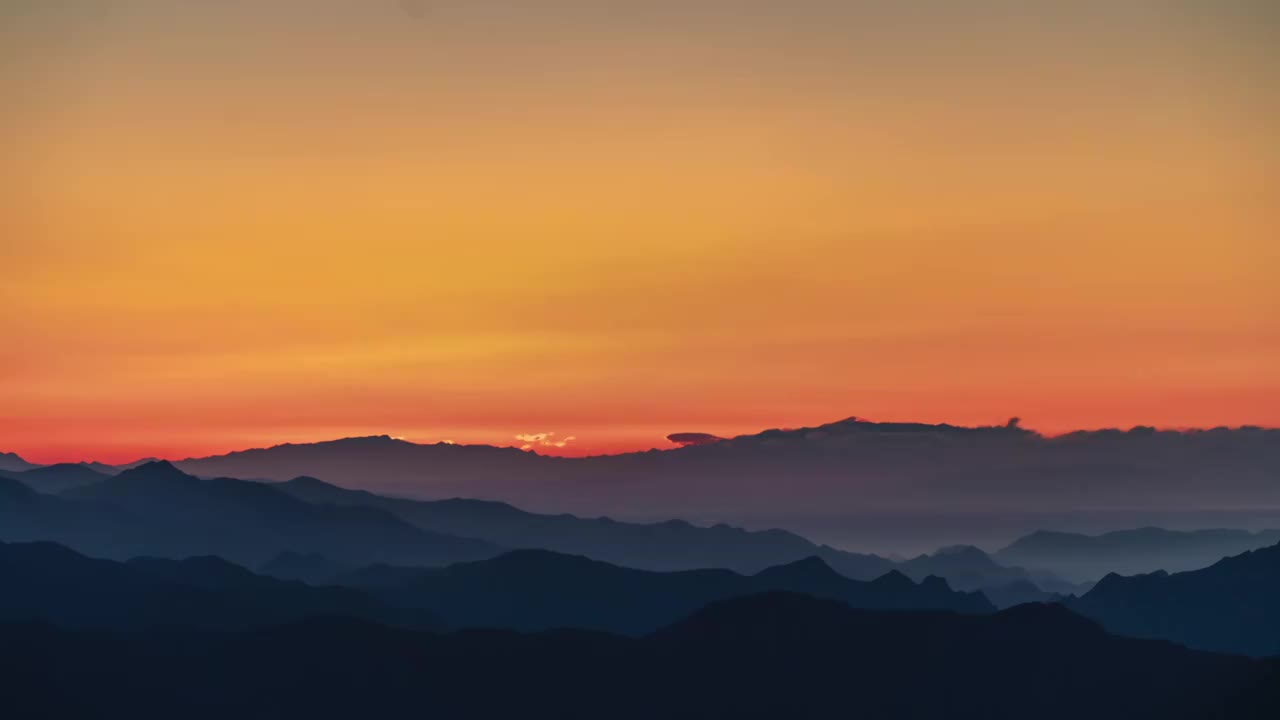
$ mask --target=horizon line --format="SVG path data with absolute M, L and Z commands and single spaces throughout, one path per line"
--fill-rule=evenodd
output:
M 665 447 L 654 446 L 614 452 L 587 453 L 582 455 L 541 452 L 518 438 L 510 445 L 479 442 L 471 443 L 440 439 L 433 441 L 411 440 L 404 436 L 387 433 L 354 435 L 235 448 L 209 454 L 182 457 L 148 454 L 126 462 L 110 463 L 89 459 L 61 460 L 54 462 L 32 462 L 20 451 L 0 447 L 0 455 L 9 455 L 29 464 L 42 467 L 57 465 L 88 465 L 99 464 L 115 468 L 161 460 L 173 463 L 191 462 L 250 452 L 271 450 L 276 448 L 321 445 L 346 441 L 378 439 L 422 447 L 456 446 L 462 448 L 486 448 L 517 451 L 540 457 L 576 460 L 682 450 L 702 444 L 713 444 L 776 432 L 820 431 L 824 428 L 845 424 L 856 424 L 898 426 L 908 425 L 965 430 L 1015 430 L 1044 439 L 1051 439 L 1086 433 L 1152 431 L 1150 432 L 1184 434 L 1201 432 L 1254 430 L 1277 431 L 1280 427 L 1244 423 L 1235 425 L 1191 426 L 1160 426 L 1137 424 L 1125 428 L 1116 426 L 1074 429 L 1055 433 L 1042 431 L 1022 425 L 1020 417 L 1012 416 L 1003 424 L 981 425 L 954 424 L 946 422 L 880 421 L 858 416 L 849 416 L 839 420 L 813 425 L 790 427 L 768 427 L 752 432 L 723 437 L 698 431 L 679 431 L 662 437 L 669 445 Z M 698 435 L 713 439 L 705 443 L 682 443 L 669 439 L 677 435 Z

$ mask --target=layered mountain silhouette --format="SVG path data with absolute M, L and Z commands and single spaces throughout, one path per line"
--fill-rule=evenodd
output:
M 1207 568 L 1172 574 L 1161 572 L 1127 577 L 1114 574 L 1105 577 L 1082 598 L 1066 601 L 1069 608 L 1098 621 L 1110 631 L 1128 636 L 1165 639 L 1200 649 L 1260 656 L 1280 656 L 1280 544 L 1223 559 Z
M 16 453 L 6 452 L 0 452 L 0 472 L 20 472 L 40 467 L 38 464 L 30 463 Z
M 154 461 L 154 459 L 149 459 L 145 461 L 140 461 L 126 465 L 116 466 L 94 461 L 83 461 L 76 464 L 106 475 L 113 475 L 123 470 L 148 462 Z
M 5 481 L 19 486 L 0 491 L 0 540 L 50 540 L 104 557 L 123 558 L 140 555 L 171 557 L 216 555 L 253 567 L 285 551 L 316 552 L 353 566 L 381 562 L 428 566 L 493 556 L 503 549 L 485 541 L 437 533 L 415 527 L 384 511 L 365 507 L 342 507 L 306 503 L 265 484 L 225 478 L 204 480 L 185 474 L 166 462 L 152 462 L 54 496 L 30 492 L 14 480 Z
M 427 611 L 456 627 L 499 627 L 530 631 L 568 627 L 634 634 L 651 631 L 714 601 L 765 591 L 792 591 L 841 600 L 855 607 L 891 610 L 944 610 L 973 613 L 991 612 L 995 608 L 979 593 L 956 593 L 942 579 L 930 577 L 918 584 L 895 570 L 868 583 L 846 578 L 816 557 L 766 569 L 752 576 L 721 569 L 658 572 L 630 569 L 586 558 L 538 550 L 520 550 L 482 561 L 458 564 L 442 569 L 412 572 L 404 569 L 381 570 L 348 576 L 340 581 L 363 586 L 389 605 Z
M 628 638 L 577 631 L 525 634 L 502 631 L 469 631 L 443 635 L 334 619 L 239 633 L 163 632 L 118 634 L 77 632 L 36 624 L 0 624 L 0 675 L 6 679 L 5 710 L 21 717 L 223 718 L 228 717 L 392 717 L 407 713 L 453 718 L 836 718 L 840 717 L 1076 720 L 1230 718 L 1241 720 L 1277 717 L 1277 664 L 1193 651 L 1166 643 L 1114 637 L 1062 608 L 1030 604 L 994 615 L 875 612 L 794 594 L 769 593 L 719 602 L 646 637 Z
M 174 625 L 181 627 L 247 627 L 317 616 L 340 616 L 425 625 L 429 617 L 432 624 L 458 628 L 483 627 L 537 630 L 565 627 L 637 634 L 668 624 L 713 601 L 765 591 L 784 590 L 840 599 L 855 607 L 901 610 L 945 610 L 983 614 L 994 609 L 981 594 L 956 593 L 936 577 L 917 584 L 896 571 L 868 583 L 842 577 L 816 557 L 746 576 L 722 569 L 663 573 L 629 569 L 547 551 L 514 551 L 490 560 L 459 564 L 436 570 L 375 565 L 340 577 L 339 582 L 351 587 L 320 587 L 260 575 L 212 555 L 185 559 L 135 558 L 124 563 L 90 558 L 53 543 L 0 544 L 0 579 L 9 589 L 0 601 L 0 618 L 42 620 L 75 627 L 128 628 Z
M 51 540 L 104 557 L 219 555 L 279 577 L 323 584 L 341 573 L 373 564 L 425 567 L 491 557 L 508 548 L 539 548 L 580 555 L 640 569 L 669 570 L 720 567 L 748 574 L 815 555 L 846 577 L 870 580 L 897 568 L 919 581 L 930 575 L 952 578 L 961 589 L 972 590 L 1029 577 L 1023 570 L 998 566 L 976 548 L 950 549 L 899 564 L 879 556 L 839 551 L 783 530 L 749 531 L 721 524 L 705 528 L 677 520 L 658 523 L 624 523 L 608 519 L 528 513 L 503 503 L 469 500 L 415 501 L 344 489 L 309 477 L 271 485 L 228 478 L 200 479 L 160 460 L 109 477 L 78 465 L 48 467 L 28 472 L 56 472 L 93 482 L 73 485 L 57 495 L 35 493 L 15 482 L 14 501 L 0 494 L 0 516 L 11 519 L 0 527 L 0 540 Z M 311 567 L 288 569 L 309 556 Z
M 1056 592 L 1083 591 L 1080 587 L 1061 581 L 1050 573 L 1002 566 L 980 549 L 970 546 L 955 546 L 899 563 L 876 555 L 853 553 L 815 543 L 785 530 L 749 531 L 723 524 L 703 527 L 677 520 L 655 523 L 628 523 L 605 518 L 581 518 L 567 514 L 553 515 L 530 513 L 505 503 L 463 499 L 424 501 L 387 497 L 365 491 L 345 489 L 311 477 L 301 477 L 272 486 L 308 502 L 372 507 L 385 510 L 417 526 L 441 532 L 481 538 L 505 547 L 547 549 L 640 569 L 669 570 L 724 568 L 750 574 L 771 566 L 817 556 L 841 574 L 851 578 L 869 580 L 895 569 L 918 581 L 932 575 L 945 578 L 953 587 L 963 590 L 980 590 L 1017 581 L 1029 582 Z M 335 564 L 327 577 L 316 567 L 304 575 L 281 575 L 315 582 L 326 580 L 345 569 Z
M 804 519 L 889 511 L 1008 512 L 1063 512 L 1082 507 L 1137 508 L 1144 512 L 1194 510 L 1207 507 L 1280 507 L 1280 431 L 1246 427 L 1174 432 L 1142 428 L 1081 432 L 1048 438 L 1012 424 L 977 428 L 911 423 L 873 423 L 854 418 L 817 427 L 779 430 L 666 450 L 586 458 L 559 458 L 489 446 L 419 445 L 386 437 L 357 438 L 305 445 L 285 445 L 179 462 L 189 473 L 281 480 L 308 475 L 349 487 L 427 499 L 463 497 L 505 501 L 536 512 L 642 517 L 717 517 L 730 522 L 774 518 L 774 524 L 802 528 Z
M 14 478 L 0 477 L 0 541 L 54 541 L 101 556 L 123 558 L 147 553 L 150 535 L 148 519 L 128 512 L 114 505 L 66 499 L 38 492 Z
M 996 553 L 995 558 L 1000 562 L 1046 569 L 1067 578 L 1082 580 L 1096 579 L 1111 572 L 1128 575 L 1158 571 L 1175 572 L 1206 567 L 1224 557 L 1280 543 L 1280 529 L 1257 532 L 1222 529 L 1178 531 L 1147 527 L 1138 529 L 1112 532 L 1094 536 L 1072 533 L 1040 531 L 1021 538 Z
M 505 503 L 463 499 L 420 501 L 382 496 L 365 491 L 345 489 L 310 477 L 301 477 L 272 486 L 299 499 L 314 503 L 379 508 L 423 529 L 484 539 L 503 547 L 548 549 L 641 569 L 665 570 L 725 568 L 748 573 L 817 554 L 844 575 L 861 579 L 876 578 L 893 568 L 892 561 L 873 555 L 851 553 L 823 546 L 784 530 L 749 531 L 723 524 L 703 528 L 677 519 L 659 523 L 626 523 L 604 518 L 581 518 L 566 514 L 551 515 L 526 512 Z
M 505 501 L 528 498 L 534 509 L 620 508 L 651 518 L 677 506 L 697 517 L 846 510 L 951 503 L 998 510 L 1088 497 L 1093 504 L 1141 502 L 1166 489 L 1171 506 L 1194 507 L 1209 469 L 1224 479 L 1214 503 L 1265 501 L 1277 488 L 1263 476 L 1274 467 L 1276 433 L 1252 428 L 1172 433 L 1140 429 L 1043 437 L 1018 428 L 850 422 L 685 444 L 676 450 L 579 459 L 552 458 L 505 448 L 419 445 L 381 437 L 279 447 L 175 464 L 157 460 L 119 468 L 90 463 L 37 466 L 0 455 L 0 681 L 17 716 L 348 717 L 413 712 L 448 717 L 717 717 L 1246 718 L 1280 714 L 1280 532 L 1134 530 L 1093 536 L 1038 531 L 992 554 L 964 544 L 901 560 L 842 551 L 790 532 L 684 522 L 638 522 L 527 511 Z M 330 481 L 418 497 L 395 497 Z
M 260 576 L 217 557 L 201 557 L 179 560 L 140 558 L 123 563 L 86 557 L 55 543 L 0 544 L 0 579 L 5 589 L 0 595 L 0 620 L 42 620 L 73 628 L 122 629 L 159 628 L 245 629 L 279 624 L 314 617 L 350 617 L 429 628 L 434 624 L 426 613 L 389 609 L 365 593 L 336 587 L 322 588 Z
M 999 564 L 987 553 L 973 546 L 960 545 L 943 548 L 931 554 L 923 554 L 898 564 L 897 569 L 916 580 L 932 575 L 946 578 L 951 586 L 964 590 L 987 590 L 991 588 L 1006 588 L 1012 584 L 1050 590 L 1054 592 L 1073 592 L 1087 589 L 1075 584 L 1068 583 L 1045 571 L 1030 571 L 1018 566 L 1008 566 Z
M 34 489 L 44 493 L 56 494 L 70 489 L 100 482 L 112 475 L 85 463 L 66 463 L 37 467 L 19 472 L 4 472 L 4 476 L 21 482 Z

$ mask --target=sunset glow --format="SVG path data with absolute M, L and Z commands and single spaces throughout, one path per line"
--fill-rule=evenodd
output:
M 993 424 L 1019 415 L 1026 426 L 1052 433 L 1083 427 L 1280 425 L 1280 65 L 1272 42 L 1276 18 L 1265 2 L 1081 2 L 1009 15 L 937 2 L 871 5 L 834 1 L 703 3 L 623 3 L 624 11 L 569 0 L 549 3 L 19 2 L 0 11 L 0 374 L 0 448 L 37 462 L 195 456 L 278 443 L 386 433 L 416 442 L 494 443 L 575 456 L 667 446 L 670 432 L 726 435 L 847 418 Z

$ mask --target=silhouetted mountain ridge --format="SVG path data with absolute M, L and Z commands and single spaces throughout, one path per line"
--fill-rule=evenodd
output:
M 311 477 L 300 477 L 272 486 L 307 502 L 382 508 L 419 527 L 439 532 L 476 537 L 508 548 L 542 548 L 570 554 L 579 554 L 625 566 L 643 569 L 670 570 L 722 567 L 748 573 L 817 554 L 846 576 L 865 579 L 879 576 L 892 567 L 892 563 L 876 556 L 850 553 L 815 544 L 802 537 L 783 530 L 748 531 L 723 524 L 702 528 L 677 519 L 656 523 L 624 523 L 605 518 L 580 518 L 567 514 L 550 515 L 530 513 L 501 502 L 461 499 L 422 501 L 381 496 L 366 491 L 345 489 Z
M 917 586 L 896 570 L 871 584 L 844 579 L 818 558 L 807 558 L 748 577 L 721 570 L 651 573 L 546 551 L 515 551 L 490 560 L 413 573 L 406 586 L 437 604 L 467 609 L 451 626 L 471 625 L 501 604 L 512 618 L 552 620 L 551 607 L 564 601 L 577 619 L 618 618 L 617 611 L 678 613 L 653 633 L 635 639 L 573 629 L 531 634 L 489 629 L 440 634 L 383 626 L 431 623 L 429 613 L 389 607 L 366 593 L 266 579 L 218 558 L 94 560 L 49 543 L 0 546 L 0 677 L 5 678 L 5 711 L 16 717 L 224 718 L 229 717 L 377 718 L 412 712 L 451 718 L 529 717 L 582 718 L 841 717 L 1002 719 L 1273 718 L 1280 709 L 1280 663 L 1197 652 L 1163 642 L 1118 638 L 1060 606 L 1025 605 L 995 614 L 902 609 L 897 588 L 920 594 L 930 585 L 961 599 L 936 578 Z M 846 588 L 847 598 L 821 598 L 778 590 L 780 585 Z M 854 610 L 847 602 L 894 599 L 896 611 Z M 1233 576 L 1257 557 L 1226 560 L 1221 571 Z M 112 631 L 71 631 L 33 620 L 77 628 L 107 628 Z
M 1171 574 L 1162 571 L 1136 576 L 1107 575 L 1081 598 L 1065 601 L 1068 607 L 1099 622 L 1112 632 L 1138 637 L 1166 639 L 1200 649 L 1260 656 L 1280 656 L 1280 548 L 1279 544 L 1223 559 L 1207 568 Z
M 40 492 L 50 494 L 57 494 L 69 489 L 99 482 L 111 476 L 84 464 L 65 463 L 39 467 L 21 472 L 7 473 L 8 477 L 18 480 Z
M 0 527 L 0 539 L 59 541 L 84 551 L 121 559 L 141 555 L 169 557 L 217 555 L 288 578 L 323 584 L 338 575 L 373 563 L 395 566 L 438 566 L 496 555 L 506 547 L 544 548 L 592 557 L 631 567 L 668 570 L 722 567 L 748 573 L 818 555 L 838 573 L 857 579 L 876 579 L 896 565 L 881 557 L 842 552 L 782 530 L 748 531 L 722 524 L 704 528 L 679 520 L 642 524 L 527 513 L 505 504 L 472 500 L 412 501 L 347 490 L 307 477 L 273 485 L 227 478 L 202 479 L 181 472 L 174 464 L 158 460 L 106 477 L 74 465 L 76 474 L 92 474 L 99 480 L 38 501 L 43 512 L 18 512 L 13 500 L 7 506 L 15 521 Z M 284 552 L 321 556 L 328 569 L 318 564 L 299 572 L 265 564 Z M 964 575 L 965 589 L 981 588 L 980 576 Z M 917 579 L 945 572 L 913 572 Z
M 1280 530 L 1249 531 L 1222 529 L 1178 531 L 1154 527 L 1145 527 L 1092 536 L 1075 533 L 1040 531 L 1022 537 L 993 556 L 1001 562 L 1043 568 L 1070 578 L 1093 579 L 1111 572 L 1128 575 L 1164 570 L 1174 572 L 1205 567 L 1224 557 L 1280 543 Z
M 219 558 L 207 557 L 176 560 L 141 558 L 125 563 L 89 558 L 55 543 L 0 544 L 0 578 L 6 590 L 0 594 L 0 617 L 9 620 L 42 620 L 72 627 L 111 629 L 162 627 L 232 629 L 265 626 L 311 617 L 344 616 L 428 627 L 430 623 L 428 614 L 387 609 L 368 596 L 347 588 L 320 588 L 259 576 Z
M 476 630 L 437 636 L 334 618 L 242 633 L 74 633 L 36 625 L 0 625 L 0 670 L 11 681 L 5 708 L 19 715 L 90 716 L 101 714 L 137 718 L 305 717 L 310 718 L 392 717 L 407 711 L 448 718 L 828 718 L 856 716 L 895 720 L 911 718 L 1097 720 L 1224 718 L 1250 720 L 1276 717 L 1278 676 L 1276 664 L 1191 651 L 1164 643 L 1116 638 L 1058 608 L 1031 605 L 989 616 L 859 611 L 834 601 L 771 592 L 714 603 L 647 637 L 631 639 L 578 631 L 531 634 Z
M 805 428 L 780 429 L 666 450 L 580 458 L 549 457 L 508 448 L 441 444 L 421 445 L 385 438 L 279 446 L 180 462 L 183 470 L 202 476 L 224 475 L 280 480 L 306 475 L 377 492 L 428 499 L 462 497 L 510 502 L 528 511 L 638 517 L 714 517 L 739 524 L 769 522 L 804 530 L 809 519 L 880 512 L 1063 512 L 1078 507 L 1087 496 L 1090 507 L 1174 511 L 1214 507 L 1280 507 L 1280 490 L 1272 480 L 1280 470 L 1280 431 L 1249 427 L 1183 431 L 1149 429 L 1084 431 L 1050 438 L 1012 424 L 978 427 L 917 423 L 878 423 L 852 419 Z
M 626 568 L 595 560 L 543 550 L 517 550 L 490 559 L 412 573 L 399 572 L 376 582 L 358 581 L 389 605 L 425 610 L 459 627 L 501 627 L 532 631 L 568 627 L 632 634 L 651 631 L 713 601 L 760 592 L 782 590 L 838 599 L 855 607 L 901 610 L 946 610 L 978 614 L 995 610 L 982 594 L 953 592 L 941 579 L 918 585 L 896 570 L 867 583 L 842 576 L 816 556 L 748 575 L 721 569 L 656 572 Z
M 16 453 L 0 452 L 0 472 L 20 472 L 40 467 L 38 465 L 27 461 Z
M 182 472 L 167 461 L 147 463 L 89 485 L 71 488 L 57 497 L 28 498 L 21 509 L 12 502 L 0 503 L 0 540 L 53 540 L 84 551 L 120 559 L 140 555 L 171 557 L 217 555 L 253 567 L 285 551 L 321 553 L 351 567 L 377 562 L 428 566 L 493 556 L 503 549 L 488 542 L 438 533 L 409 525 L 391 513 L 371 507 L 342 507 L 306 503 L 266 484 L 227 478 L 203 480 Z

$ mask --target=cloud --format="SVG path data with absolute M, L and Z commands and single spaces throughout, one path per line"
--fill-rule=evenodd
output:
M 546 447 L 563 448 L 576 439 L 574 436 L 568 436 L 561 438 L 557 438 L 556 432 L 541 432 L 539 433 L 533 433 L 517 434 L 514 438 L 524 443 L 521 447 L 522 450 L 529 450 L 538 447 Z
M 725 439 L 709 433 L 687 432 L 670 434 L 666 437 L 669 441 L 682 446 L 686 446 L 704 445 L 718 442 Z

